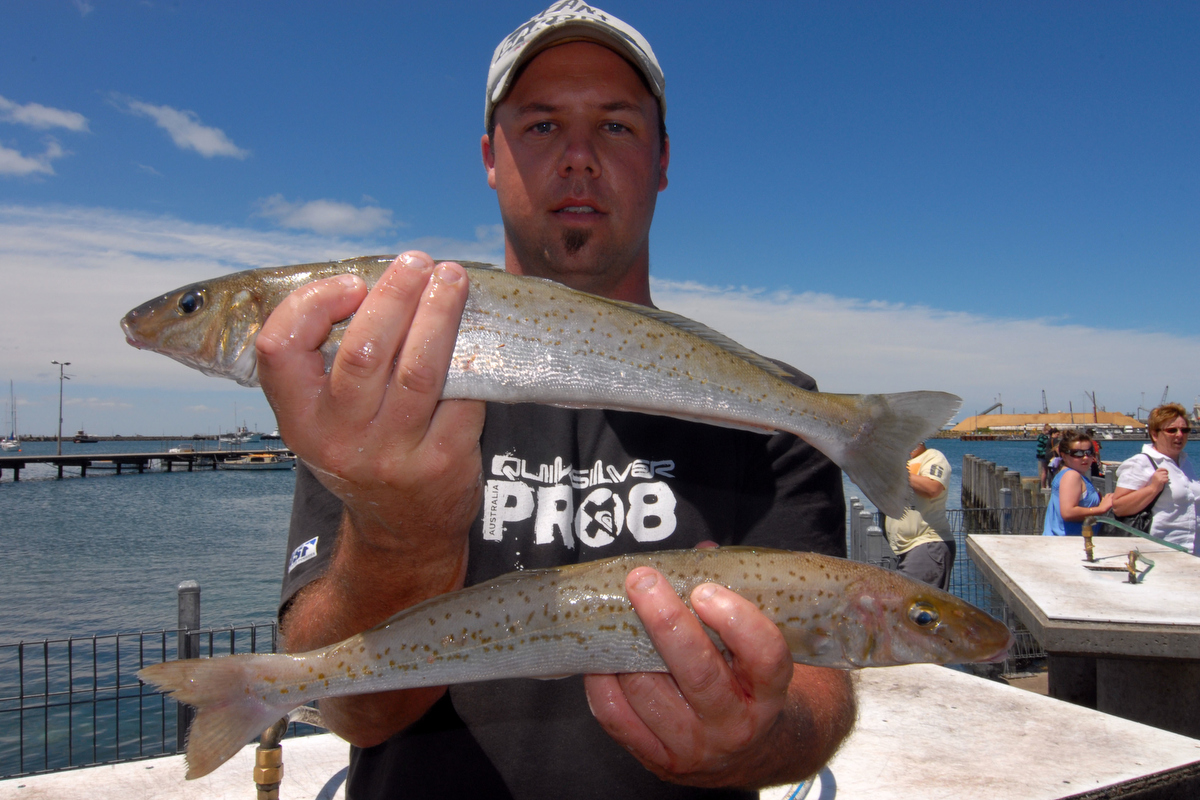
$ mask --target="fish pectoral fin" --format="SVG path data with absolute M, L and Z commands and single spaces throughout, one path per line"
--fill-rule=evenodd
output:
M 804 662 L 814 659 L 819 659 L 829 654 L 835 645 L 835 640 L 830 634 L 822 629 L 804 629 L 783 627 L 782 632 L 789 649 L 795 660 Z

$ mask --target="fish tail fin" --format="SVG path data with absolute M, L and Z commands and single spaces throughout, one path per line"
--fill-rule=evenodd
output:
M 911 494 L 906 467 L 910 452 L 921 442 L 944 425 L 960 407 L 961 397 L 941 392 L 916 391 L 884 395 L 866 395 L 859 399 L 868 418 L 852 442 L 838 460 L 849 477 L 882 512 L 893 518 L 902 516 Z
M 197 712 L 188 734 L 186 751 L 187 779 L 199 778 L 213 771 L 301 702 L 266 703 L 255 690 L 251 669 L 261 668 L 261 659 L 277 657 L 272 655 L 246 655 L 215 658 L 191 659 L 154 664 L 139 671 L 138 676 L 143 682 L 157 686 L 179 701 L 195 707 Z

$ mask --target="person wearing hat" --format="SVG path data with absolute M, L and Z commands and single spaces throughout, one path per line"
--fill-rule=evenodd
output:
M 461 266 L 412 252 L 400 256 L 369 293 L 356 277 L 316 282 L 292 294 L 268 320 L 258 338 L 259 373 L 286 442 L 300 457 L 280 612 L 285 647 L 296 652 L 337 642 L 423 600 L 518 569 L 562 565 L 632 552 L 733 543 L 845 554 L 844 509 L 839 468 L 794 436 L 753 433 L 628 412 L 439 400 L 469 282 Z M 793 665 L 781 634 L 754 604 L 713 583 L 698 588 L 689 599 L 697 615 L 722 638 L 731 655 L 726 660 L 661 574 L 641 567 L 626 576 L 626 591 L 671 673 L 576 676 L 556 681 L 511 680 L 338 698 L 320 703 L 327 724 L 352 743 L 348 797 L 756 797 L 755 788 L 800 779 L 819 770 L 852 727 L 856 709 L 846 673 Z M 506 270 L 649 306 L 649 232 L 658 193 L 666 187 L 670 152 L 662 71 L 648 42 L 632 27 L 593 6 L 566 0 L 528 21 L 497 46 L 488 77 L 481 156 L 504 223 Z M 328 374 L 318 350 L 332 323 L 357 311 Z M 796 372 L 796 384 L 815 389 L 813 380 Z

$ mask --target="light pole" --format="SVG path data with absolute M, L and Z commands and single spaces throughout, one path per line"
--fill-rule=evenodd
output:
M 65 366 L 69 366 L 71 362 L 59 362 L 55 360 L 50 363 L 60 366 L 60 395 L 57 442 L 57 456 L 62 454 L 61 448 L 62 440 L 61 432 L 63 419 L 62 415 L 63 399 L 63 381 L 70 378 L 64 374 Z

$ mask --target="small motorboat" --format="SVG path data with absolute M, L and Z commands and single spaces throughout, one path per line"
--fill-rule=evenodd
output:
M 219 469 L 226 470 L 286 470 L 294 468 L 296 459 L 294 456 L 274 453 L 248 453 L 237 458 L 228 459 L 219 461 L 217 465 Z

